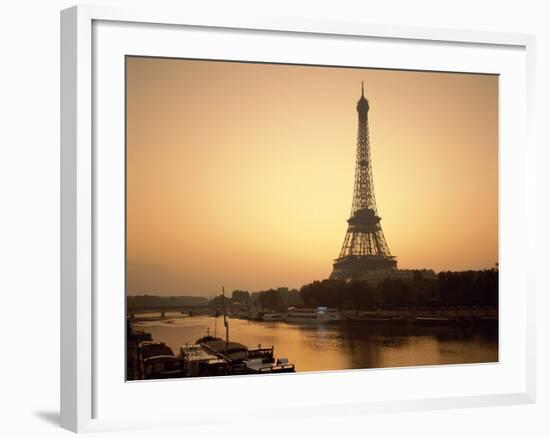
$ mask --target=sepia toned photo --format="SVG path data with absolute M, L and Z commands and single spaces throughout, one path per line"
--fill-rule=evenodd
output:
M 162 58 L 127 56 L 126 62 L 126 380 L 208 377 L 499 362 L 498 292 L 498 75 Z

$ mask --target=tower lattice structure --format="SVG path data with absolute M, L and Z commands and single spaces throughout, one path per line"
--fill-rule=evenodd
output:
M 380 224 L 381 219 L 377 211 L 373 181 L 368 119 L 369 105 L 368 101 L 365 97 L 362 83 L 361 97 L 357 104 L 358 124 L 355 180 L 351 214 L 348 220 L 348 227 L 339 256 L 335 261 L 330 278 L 335 279 L 353 280 L 365 278 L 374 271 L 395 269 L 397 265 L 396 258 L 390 252 Z

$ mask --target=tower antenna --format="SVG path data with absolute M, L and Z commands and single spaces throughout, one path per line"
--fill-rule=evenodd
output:
M 226 339 L 225 352 L 227 353 L 229 341 L 229 325 L 227 320 L 227 316 L 225 300 L 225 290 L 223 285 L 222 287 L 222 298 L 223 302 L 224 320 L 224 324 L 226 331 Z

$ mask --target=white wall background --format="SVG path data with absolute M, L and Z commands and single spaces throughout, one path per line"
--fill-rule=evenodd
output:
M 59 67 L 59 10 L 73 5 L 73 1 L 55 0 L 46 1 L 28 0 L 17 2 L 3 2 L 0 11 L 0 335 L 0 432 L 2 436 L 38 436 L 45 437 L 70 434 L 58 428 L 59 380 Z M 349 21 L 359 20 L 373 23 L 530 33 L 537 34 L 537 114 L 539 199 L 539 223 L 538 272 L 547 277 L 549 237 L 548 229 L 549 159 L 548 112 L 550 67 L 550 16 L 545 8 L 547 2 L 531 0 L 509 2 L 493 0 L 468 0 L 362 1 L 342 0 L 329 2 L 280 0 L 268 2 L 251 1 L 203 2 L 182 0 L 154 2 L 159 7 L 199 8 L 234 14 L 245 11 L 259 15 L 290 16 Z M 264 437 L 312 435 L 321 436 L 442 436 L 446 438 L 473 436 L 550 436 L 549 414 L 550 406 L 548 323 L 546 309 L 550 309 L 549 290 L 538 282 L 538 401 L 536 405 L 396 414 L 373 415 L 365 417 L 327 418 L 267 425 L 256 431 Z M 230 426 L 225 432 L 206 426 L 200 430 L 174 432 L 178 434 L 191 433 L 202 436 L 244 436 L 250 425 Z M 153 2 L 129 1 L 96 1 L 100 4 L 140 5 Z M 157 436 L 166 431 L 131 432 L 139 436 Z M 108 436 L 130 436 L 130 432 L 118 432 Z

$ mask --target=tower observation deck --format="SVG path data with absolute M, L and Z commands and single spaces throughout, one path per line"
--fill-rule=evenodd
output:
M 358 280 L 367 278 L 371 275 L 379 272 L 396 270 L 397 264 L 396 258 L 392 256 L 389 249 L 380 224 L 381 219 L 377 211 L 373 181 L 368 121 L 369 103 L 364 94 L 363 83 L 361 97 L 357 103 L 358 121 L 357 144 L 354 191 L 350 218 L 348 220 L 348 227 L 339 256 L 334 262 L 330 279 Z

